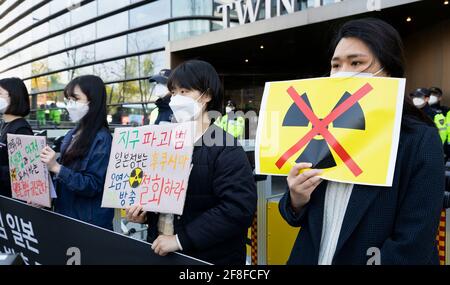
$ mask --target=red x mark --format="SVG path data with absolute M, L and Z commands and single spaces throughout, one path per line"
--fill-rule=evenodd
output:
M 314 128 L 310 131 L 292 147 L 277 161 L 276 166 L 281 169 L 287 161 L 308 143 L 317 135 L 322 135 L 329 145 L 330 145 L 356 177 L 358 177 L 363 171 L 353 160 L 343 147 L 329 131 L 327 127 L 334 121 L 347 111 L 361 99 L 373 90 L 373 87 L 368 83 L 367 83 L 343 103 L 340 105 L 323 120 L 319 120 L 318 118 L 292 86 L 287 91 L 298 107 L 311 122 Z

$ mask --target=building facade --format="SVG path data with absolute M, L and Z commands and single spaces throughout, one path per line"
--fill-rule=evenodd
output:
M 163 68 L 174 67 L 182 60 L 197 58 L 208 60 L 218 69 L 225 86 L 225 101 L 233 99 L 242 110 L 258 110 L 265 81 L 308 77 L 324 75 L 323 68 L 313 67 L 314 72 L 307 72 L 311 67 L 309 63 L 301 66 L 294 73 L 291 66 L 279 63 L 288 60 L 279 54 L 295 53 L 296 47 L 305 43 L 304 36 L 314 49 L 326 40 L 319 38 L 329 26 L 338 23 L 340 19 L 366 14 L 385 17 L 402 17 L 392 21 L 403 26 L 409 11 L 416 11 L 412 5 L 418 2 L 441 2 L 445 1 L 368 0 L 147 0 L 2 0 L 0 4 L 0 78 L 19 77 L 24 80 L 30 91 L 33 111 L 29 121 L 36 121 L 40 109 L 49 114 L 52 108 L 62 108 L 62 122 L 68 119 L 64 109 L 63 89 L 70 80 L 80 75 L 93 74 L 100 76 L 107 85 L 109 121 L 115 124 L 141 124 L 152 104 L 141 104 L 153 101 L 148 77 Z M 253 52 L 243 53 L 246 49 L 231 44 L 237 40 L 246 40 L 254 43 L 259 51 L 264 50 L 264 54 L 258 55 Z M 440 38 L 441 62 L 449 62 L 447 49 L 449 34 L 444 39 Z M 411 44 L 410 52 L 414 58 L 423 58 L 422 50 Z M 449 25 L 447 21 L 441 21 L 432 28 L 435 34 Z M 437 80 L 433 77 L 422 84 L 434 82 L 439 85 L 443 79 Z M 272 29 L 278 21 L 286 27 L 282 29 Z M 425 56 L 434 59 L 434 49 L 430 49 Z M 410 30 L 399 27 L 408 40 Z M 362 6 L 363 10 L 345 8 L 351 5 Z M 321 65 L 327 66 L 326 56 L 322 56 Z M 423 77 L 413 73 L 420 85 Z M 405 13 L 391 12 L 395 7 Z M 229 42 L 233 47 L 232 53 L 227 47 Z M 417 68 L 418 61 L 413 61 L 411 65 Z M 306 14 L 311 22 L 302 20 Z M 443 9 L 448 9 L 448 5 L 440 4 Z M 315 22 L 313 10 L 318 16 Z M 213 40 L 219 36 L 223 41 Z M 228 60 L 232 55 L 236 60 Z M 413 15 L 413 20 L 420 17 Z M 270 35 L 275 36 L 271 42 Z

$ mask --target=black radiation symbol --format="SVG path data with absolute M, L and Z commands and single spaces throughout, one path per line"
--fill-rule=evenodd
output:
M 141 168 L 135 168 L 137 169 L 133 169 L 130 175 L 129 182 L 130 186 L 133 188 L 137 188 L 141 185 L 143 178 L 143 172 Z
M 337 165 L 329 146 L 325 139 L 318 139 L 314 138 L 306 147 L 303 153 L 297 158 L 296 163 L 305 162 L 313 163 L 313 168 L 320 169 L 325 169 L 334 167 Z M 366 123 L 365 116 L 360 104 L 357 103 L 335 120 L 332 124 L 334 128 L 358 130 L 366 130 Z M 283 127 L 308 127 L 311 123 L 294 102 L 287 113 L 283 122 Z M 333 111 L 352 96 L 349 92 L 346 92 L 334 108 Z M 301 97 L 312 111 L 313 110 L 307 95 L 306 93 Z

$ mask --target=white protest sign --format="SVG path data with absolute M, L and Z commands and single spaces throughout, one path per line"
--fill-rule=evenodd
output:
M 8 134 L 8 147 L 9 163 L 11 183 L 12 197 L 16 199 L 51 208 L 49 173 L 46 165 L 40 159 L 41 150 L 46 146 L 46 137 L 41 137 L 29 136 Z
M 193 149 L 194 126 L 190 123 L 177 124 L 153 125 L 134 128 L 116 128 L 114 135 L 112 148 L 103 195 L 102 207 L 113 208 L 126 208 L 136 205 L 141 205 L 146 211 L 181 215 L 183 211 L 190 172 Z

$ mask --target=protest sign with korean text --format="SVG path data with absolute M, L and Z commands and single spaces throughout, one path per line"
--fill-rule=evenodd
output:
M 134 128 L 116 128 L 114 135 L 112 149 L 105 183 L 102 207 L 119 208 L 126 208 L 136 205 L 142 206 L 147 211 L 182 215 L 190 171 L 193 149 L 193 123 L 178 124 L 153 125 Z
M 40 156 L 41 151 L 46 145 L 46 138 L 42 137 L 19 135 L 8 134 L 8 147 L 9 163 L 11 183 L 12 197 L 16 199 L 47 207 L 51 207 L 51 199 L 49 173 L 46 165 L 41 161 Z

